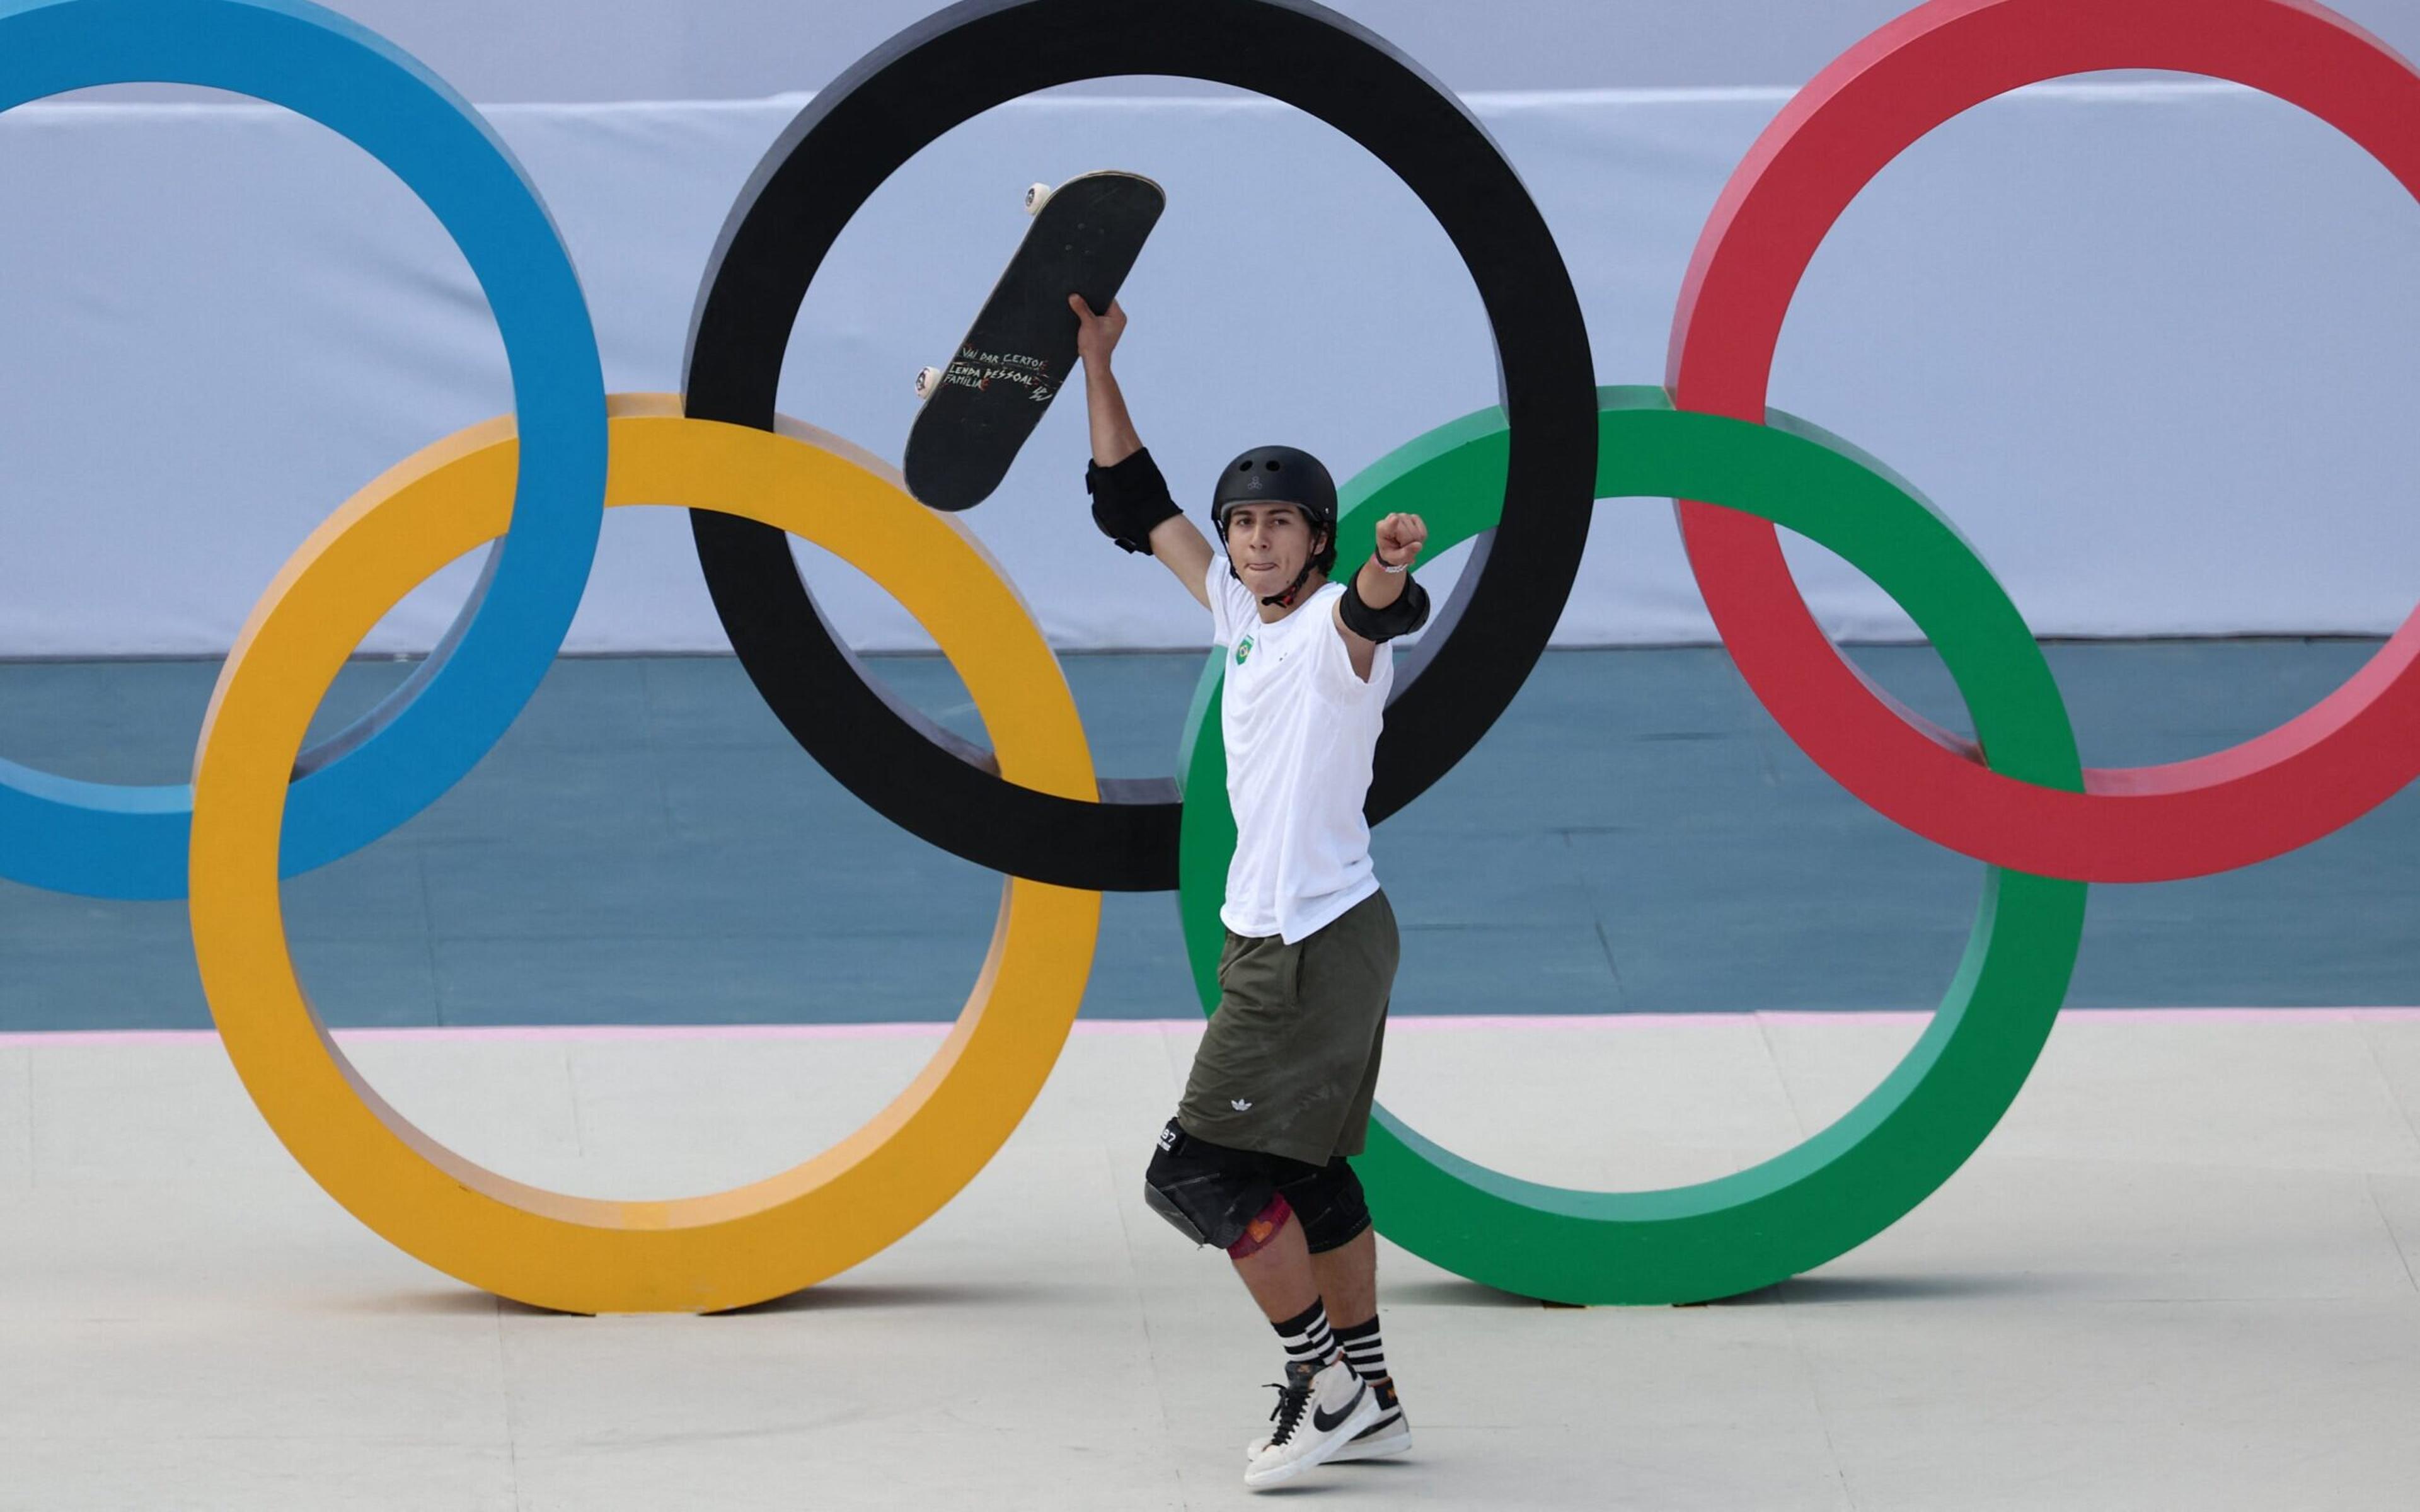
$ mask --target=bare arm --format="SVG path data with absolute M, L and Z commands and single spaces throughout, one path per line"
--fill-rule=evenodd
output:
M 1382 519 L 1376 529 L 1373 557 L 1360 565 L 1354 579 L 1354 591 L 1363 604 L 1374 610 L 1393 606 L 1410 580 L 1409 569 L 1425 544 L 1425 525 L 1419 516 L 1394 513 Z M 1341 602 L 1333 612 L 1337 629 L 1345 643 L 1356 675 L 1368 682 L 1379 643 L 1349 630 L 1343 622 Z M 1407 570 L 1388 573 L 1388 564 Z
M 1079 320 L 1078 347 L 1086 378 L 1086 396 L 1093 459 L 1101 468 L 1112 467 L 1140 450 L 1141 443 L 1111 369 L 1111 354 L 1128 321 L 1121 306 L 1113 301 L 1107 314 L 1094 315 L 1079 295 L 1069 295 L 1069 303 Z
M 1111 367 L 1111 354 L 1125 327 L 1126 316 L 1114 300 L 1106 314 L 1095 315 L 1079 296 L 1070 294 L 1069 304 L 1079 319 L 1078 350 L 1083 363 L 1093 460 L 1100 468 L 1113 467 L 1142 448 Z M 1211 546 L 1193 523 L 1179 513 L 1153 528 L 1149 539 L 1152 554 L 1180 580 L 1193 597 L 1207 609 L 1206 574 L 1212 559 Z

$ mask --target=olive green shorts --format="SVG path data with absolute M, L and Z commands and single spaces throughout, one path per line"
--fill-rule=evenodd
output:
M 1388 1006 L 1400 953 L 1396 921 L 1382 891 L 1357 903 L 1322 929 L 1291 946 L 1277 936 L 1252 938 L 1228 933 L 1219 966 L 1220 1000 L 1197 1053 L 1177 1117 L 1186 1134 L 1218 1145 L 1274 1154 L 1317 1165 L 1362 1151 L 1378 1073 Z

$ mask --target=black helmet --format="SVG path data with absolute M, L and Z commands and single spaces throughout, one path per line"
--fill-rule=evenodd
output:
M 1272 445 L 1254 448 L 1233 459 L 1220 473 L 1210 511 L 1223 550 L 1227 537 L 1227 517 L 1233 504 L 1248 502 L 1282 502 L 1295 504 L 1304 512 L 1315 534 L 1325 535 L 1325 542 L 1307 564 L 1306 572 L 1327 573 L 1335 563 L 1338 502 L 1336 487 L 1326 469 L 1312 455 L 1293 447 Z

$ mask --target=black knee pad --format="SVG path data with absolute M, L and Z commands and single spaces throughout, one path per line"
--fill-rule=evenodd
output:
M 1251 1220 L 1265 1209 L 1278 1189 L 1264 1156 L 1189 1137 L 1172 1118 L 1163 1130 L 1145 1174 L 1145 1202 L 1192 1242 L 1227 1250 L 1242 1237 Z
M 1317 1254 L 1342 1247 L 1371 1227 L 1372 1222 L 1362 1186 L 1345 1159 L 1341 1156 L 1279 1184 L 1277 1191 L 1286 1198 L 1301 1224 L 1310 1252 Z

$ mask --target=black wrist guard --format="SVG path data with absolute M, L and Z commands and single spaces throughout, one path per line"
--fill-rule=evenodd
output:
M 1430 609 L 1429 596 L 1416 579 L 1405 581 L 1400 594 L 1388 606 L 1375 609 L 1365 603 L 1357 593 L 1357 572 L 1346 579 L 1339 612 L 1343 627 L 1370 641 L 1381 643 L 1417 630 L 1426 622 Z
M 1099 530 L 1128 552 L 1150 554 L 1149 537 L 1157 524 L 1180 514 L 1161 473 L 1146 449 L 1140 449 L 1110 468 L 1088 463 L 1085 485 L 1092 498 L 1092 514 Z

